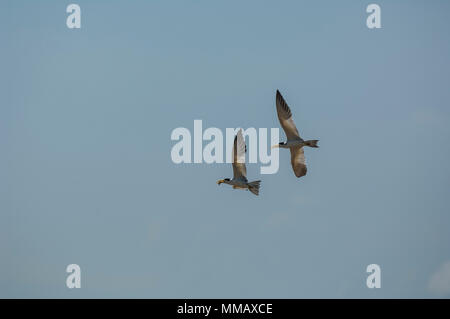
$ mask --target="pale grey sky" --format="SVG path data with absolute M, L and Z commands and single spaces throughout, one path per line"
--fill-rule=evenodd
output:
M 367 1 L 110 1 L 76 1 L 82 9 L 82 29 L 70 30 L 65 26 L 67 1 L 1 1 L 0 6 L 0 69 L 0 297 L 77 298 L 107 297 L 194 298 L 208 297 L 363 298 L 450 297 L 449 277 L 450 245 L 450 166 L 450 49 L 449 1 L 376 1 L 382 9 L 382 29 L 370 30 L 365 26 Z M 214 184 L 218 178 L 231 177 L 231 165 L 174 165 L 170 158 L 170 134 L 176 126 L 192 129 L 194 119 L 202 119 L 205 127 L 278 127 L 274 101 L 276 88 L 281 91 L 291 107 L 302 136 L 320 139 L 320 149 L 307 149 L 308 175 L 298 180 L 291 171 L 288 152 L 281 152 L 279 174 L 260 176 L 259 165 L 248 165 L 248 175 L 263 181 L 260 196 Z M 78 263 L 82 271 L 82 288 L 70 290 L 65 286 L 67 264 Z M 366 288 L 366 265 L 378 263 L 382 271 L 382 289 Z

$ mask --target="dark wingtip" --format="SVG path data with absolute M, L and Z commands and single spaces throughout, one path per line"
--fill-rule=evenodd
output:
M 277 90 L 276 97 L 276 99 L 284 102 L 284 99 L 282 95 L 279 90 Z

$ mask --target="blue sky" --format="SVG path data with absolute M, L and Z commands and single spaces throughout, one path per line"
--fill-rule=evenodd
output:
M 381 8 L 382 29 L 370 30 L 365 26 L 367 1 L 77 1 L 81 8 L 81 30 L 66 28 L 66 1 L 2 1 L 0 7 L 1 68 L 0 79 L 0 273 L 0 297 L 119 298 L 200 298 L 204 297 L 265 298 L 421 298 L 450 296 L 450 221 L 449 208 L 450 170 L 448 166 L 450 134 L 449 1 L 375 1 Z M 179 127 L 193 128 L 193 119 L 202 119 L 204 127 L 278 127 L 274 99 L 278 88 L 291 106 L 300 133 L 306 138 L 320 138 L 320 148 L 305 150 L 309 172 L 299 180 L 291 173 L 289 152 L 280 151 L 280 171 L 274 175 L 259 175 L 259 164 L 248 165 L 249 179 L 263 179 L 260 196 L 214 184 L 220 178 L 232 176 L 230 164 L 176 165 L 170 159 L 172 129 Z M 374 262 L 382 267 L 382 289 L 367 289 L 365 268 Z M 65 285 L 67 265 L 74 263 L 82 268 L 82 288 L 69 290 Z M 435 281 L 449 285 L 438 290 Z

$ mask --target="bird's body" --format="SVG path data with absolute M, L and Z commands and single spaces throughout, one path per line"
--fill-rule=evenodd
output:
M 293 148 L 302 147 L 306 145 L 307 145 L 304 140 L 300 139 L 298 140 L 293 140 L 289 141 L 289 139 L 287 142 L 281 143 L 277 146 L 280 148 L 287 148 L 291 149 Z
M 300 136 L 293 120 L 291 110 L 278 90 L 277 89 L 276 98 L 276 105 L 279 121 L 287 137 L 287 141 L 271 147 L 287 148 L 290 149 L 291 155 L 291 163 L 295 176 L 300 177 L 306 175 L 307 170 L 303 147 L 306 146 L 317 148 L 317 144 L 318 140 L 303 140 Z
M 234 186 L 233 187 L 233 188 L 238 189 L 247 189 L 248 187 L 248 181 L 246 180 L 240 179 L 236 179 L 232 178 L 234 179 L 225 179 L 224 178 L 223 183 Z
M 254 195 L 259 195 L 260 181 L 247 182 L 246 174 L 245 157 L 246 147 L 244 139 L 243 140 L 242 130 L 240 130 L 236 136 L 234 141 L 233 154 L 233 161 L 232 165 L 233 169 L 233 179 L 228 178 L 217 181 L 219 185 L 223 183 L 233 186 L 233 189 L 243 189 L 250 190 Z

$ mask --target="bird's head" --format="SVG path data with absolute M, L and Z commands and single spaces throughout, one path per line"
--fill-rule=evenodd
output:
M 227 181 L 231 181 L 230 180 L 229 178 L 225 178 L 227 179 L 218 180 L 217 183 L 219 185 Z
M 287 144 L 284 142 L 279 142 L 281 143 L 272 146 L 271 149 L 278 148 L 281 146 Z

